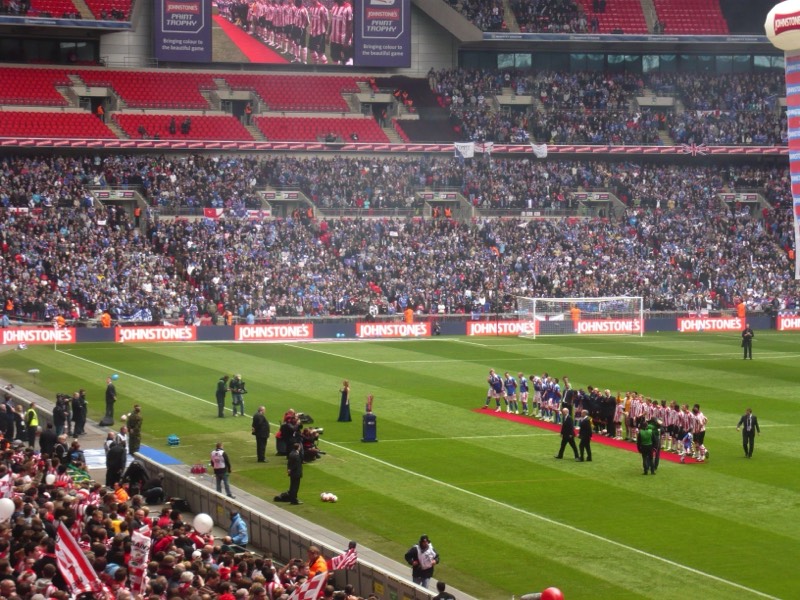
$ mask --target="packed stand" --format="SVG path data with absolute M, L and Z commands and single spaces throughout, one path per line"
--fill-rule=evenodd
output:
M 521 32 L 526 33 L 589 33 L 589 21 L 585 12 L 574 0 L 513 0 L 510 5 Z
M 460 13 L 482 31 L 508 31 L 505 21 L 504 6 L 502 0 L 447 0 L 451 7 Z
M 669 116 L 669 134 L 676 143 L 691 143 L 713 145 L 788 145 L 788 122 L 785 114 L 779 115 L 773 108 L 762 111 L 739 111 L 687 112 Z
M 787 170 L 730 166 L 726 169 L 669 165 L 478 158 L 463 164 L 453 158 L 333 159 L 274 157 L 262 163 L 254 161 L 243 175 L 281 184 L 307 186 L 315 200 L 336 205 L 346 191 L 328 187 L 343 180 L 351 191 L 380 194 L 376 185 L 405 182 L 397 190 L 398 198 L 410 197 L 414 183 L 435 188 L 459 184 L 466 198 L 481 208 L 555 210 L 575 204 L 571 193 L 578 188 L 612 189 L 629 209 L 611 219 L 532 221 L 482 221 L 463 224 L 448 220 L 315 220 L 309 215 L 261 223 L 237 218 L 150 222 L 144 235 L 121 210 L 95 207 L 83 188 L 69 178 L 117 180 L 138 164 L 137 174 L 160 163 L 157 157 L 76 159 L 18 159 L 5 162 L 6 187 L 19 193 L 3 195 L 3 204 L 35 208 L 24 215 L 3 211 L 2 291 L 7 319 L 44 321 L 60 314 L 77 321 L 108 311 L 122 321 L 144 315 L 156 322 L 166 319 L 194 323 L 229 310 L 239 319 L 364 314 L 369 304 L 377 303 L 385 313 L 401 313 L 407 306 L 457 313 L 485 310 L 498 282 L 492 245 L 503 249 L 500 282 L 504 294 L 560 296 L 643 295 L 648 308 L 688 310 L 702 302 L 711 307 L 730 307 L 735 296 L 745 295 L 755 306 L 778 294 L 791 303 L 796 292 L 787 255 L 794 250 Z M 747 211 L 731 210 L 716 195 L 739 185 L 762 190 L 777 205 L 757 221 Z M 186 159 L 182 175 L 194 182 L 210 165 L 202 160 Z M 38 190 L 66 190 L 60 210 Z M 229 164 L 223 156 L 214 165 Z

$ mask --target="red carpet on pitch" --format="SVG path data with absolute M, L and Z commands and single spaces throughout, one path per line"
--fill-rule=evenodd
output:
M 214 15 L 213 19 L 223 31 L 228 38 L 237 46 L 248 59 L 251 63 L 276 64 L 285 64 L 289 62 L 282 56 L 237 26 L 231 23 L 219 15 Z
M 479 413 L 513 422 L 536 427 L 558 433 L 560 433 L 561 425 L 553 423 L 542 421 L 534 417 L 510 413 L 503 411 L 495 412 L 495 408 L 479 408 L 473 409 L 473 412 Z M 592 445 L 600 444 L 632 452 L 638 453 L 636 444 L 632 442 L 610 438 L 604 435 L 594 434 L 592 437 Z M 674 453 L 662 451 L 659 459 L 677 463 L 680 463 L 680 456 Z M 685 460 L 686 464 L 692 463 L 696 463 L 700 464 L 699 461 L 687 456 Z

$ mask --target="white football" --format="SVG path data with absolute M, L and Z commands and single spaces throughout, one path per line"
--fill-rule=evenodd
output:
M 122 421 L 126 421 L 127 419 L 127 415 L 122 415 L 121 418 Z
M 334 503 L 338 501 L 338 497 L 334 494 L 329 494 L 329 501 Z

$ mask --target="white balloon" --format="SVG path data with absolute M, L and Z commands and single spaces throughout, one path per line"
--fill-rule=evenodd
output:
M 800 0 L 787 0 L 774 6 L 767 16 L 765 23 L 765 32 L 771 43 L 778 48 L 787 51 L 800 49 Z
M 201 534 L 206 534 L 212 531 L 213 525 L 213 520 L 211 516 L 205 513 L 198 513 L 194 518 L 193 522 L 193 526 L 196 531 Z
M 55 482 L 56 478 L 55 474 L 51 473 L 47 474 L 45 478 L 45 482 L 47 485 L 51 485 Z
M 0 501 L 0 522 L 4 521 L 9 520 L 13 513 L 15 509 L 15 505 L 13 501 L 9 498 L 2 498 Z

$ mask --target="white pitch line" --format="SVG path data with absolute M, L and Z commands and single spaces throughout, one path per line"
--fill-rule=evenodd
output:
M 546 431 L 541 431 L 528 434 L 498 435 L 468 436 L 444 437 L 411 438 L 395 439 L 390 439 L 380 438 L 382 443 L 402 442 L 400 443 L 409 442 L 439 441 L 460 440 L 480 440 L 518 438 L 524 438 L 544 436 L 552 436 L 554 432 Z M 334 442 L 332 443 L 346 445 L 351 444 L 359 446 L 363 445 L 363 442 L 357 441 L 351 442 Z M 326 437 L 325 442 L 331 442 Z
M 376 364 L 371 361 L 348 356 L 332 352 L 330 352 L 302 345 L 290 344 L 285 344 L 290 347 L 319 353 L 344 359 L 351 360 L 368 364 Z
M 689 359 L 717 358 L 721 357 L 730 360 L 742 360 L 739 356 L 734 356 L 729 353 L 712 353 L 706 354 L 683 355 L 679 356 L 671 355 L 649 355 L 645 356 L 637 355 L 615 356 L 602 355 L 592 356 L 580 356 L 572 355 L 556 357 L 552 356 L 542 357 L 532 357 L 504 358 L 497 362 L 514 362 L 538 360 L 558 361 L 563 360 L 573 360 L 577 358 L 584 360 L 606 360 L 610 361 L 621 360 L 645 360 L 656 359 L 664 361 L 685 361 Z M 465 363 L 485 363 L 487 359 L 429 359 L 427 360 L 364 361 L 370 364 L 383 365 L 427 363 L 433 363 L 437 364 L 458 362 Z M 766 355 L 769 360 L 792 359 L 800 357 L 800 353 L 792 354 L 777 353 Z
M 579 528 L 483 495 L 405 468 L 349 448 L 342 444 L 326 440 L 326 444 L 395 470 L 464 494 L 491 504 L 497 505 L 552 525 L 561 527 L 570 531 L 613 546 L 690 573 L 772 600 L 782 600 L 779 598 L 703 571 L 607 538 Z M 216 407 L 216 404 L 184 392 L 132 374 L 118 371 L 128 376 Z M 104 368 L 110 368 L 109 366 L 66 352 L 55 350 L 65 355 Z
M 613 546 L 668 565 L 695 575 L 704 577 L 716 582 L 772 600 L 781 600 L 780 598 L 700 570 L 610 539 L 608 538 L 550 518 L 480 494 L 382 460 L 333 442 L 327 443 L 384 466 L 467 495 L 472 497 L 519 513 L 526 516 L 534 518 L 551 525 L 563 527 L 569 531 L 586 536 L 596 541 L 607 543 Z

